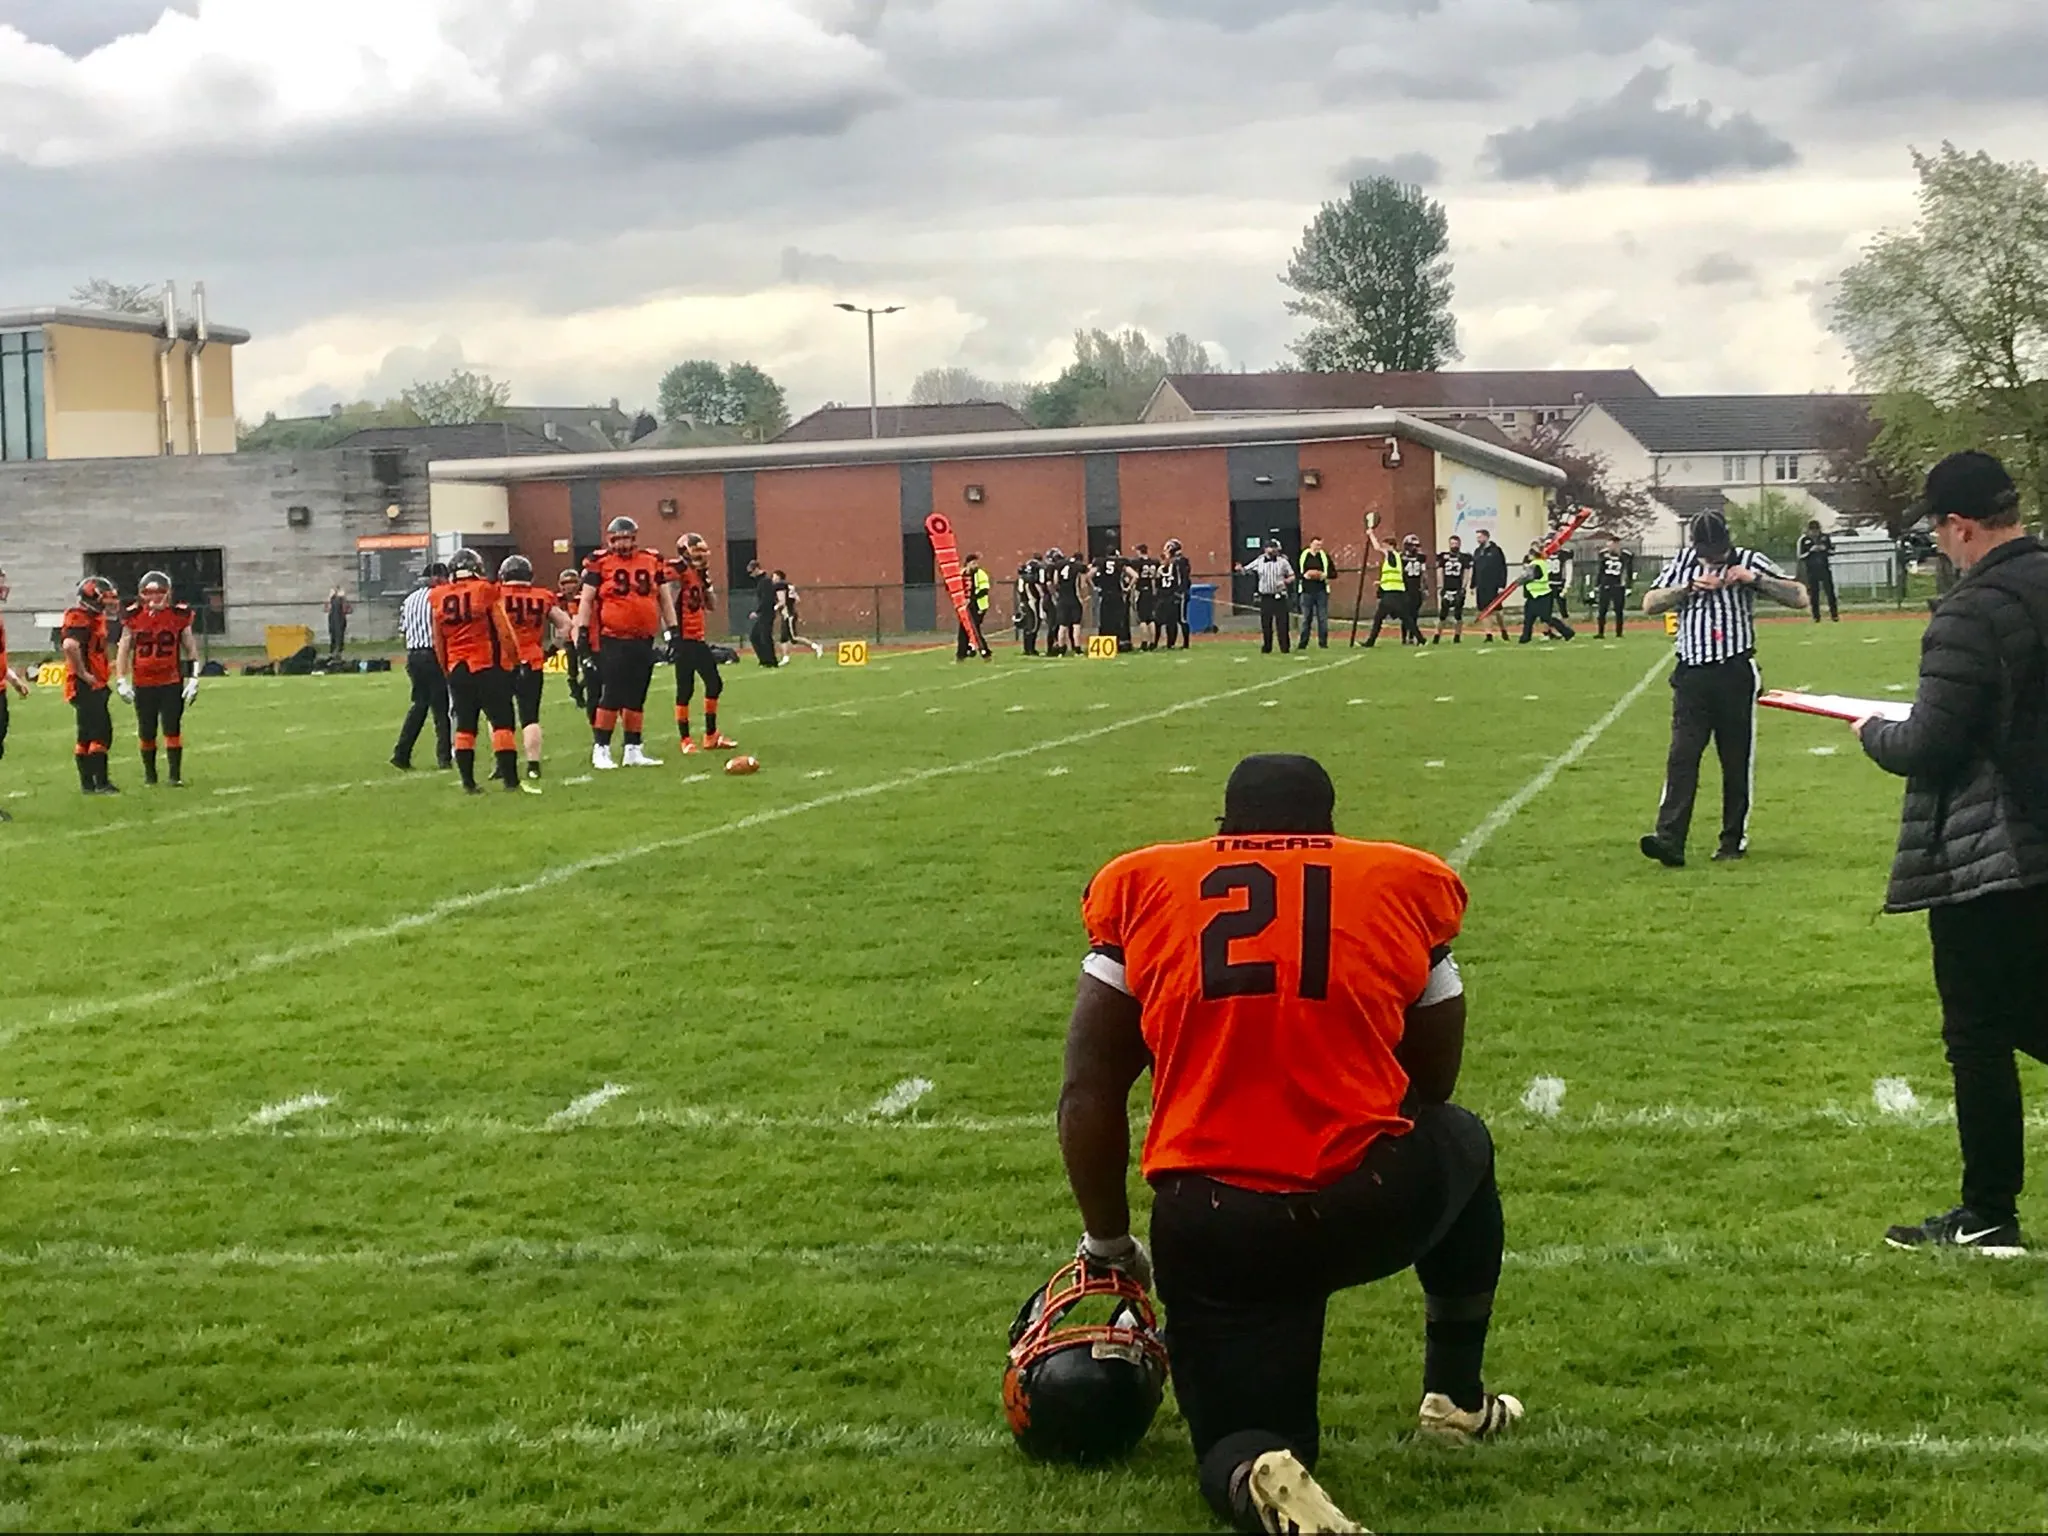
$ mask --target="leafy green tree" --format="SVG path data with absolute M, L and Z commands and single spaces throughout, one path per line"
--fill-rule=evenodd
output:
M 1645 492 L 1637 487 L 1611 479 L 1611 466 L 1606 456 L 1565 443 L 1559 426 L 1540 427 L 1519 450 L 1564 472 L 1568 478 L 1556 505 L 1593 511 L 1590 528 L 1600 536 L 1612 533 L 1626 540 L 1639 536 L 1653 519 L 1656 509 Z M 1554 512 L 1550 520 L 1553 528 L 1561 526 Z
M 928 369 L 913 382 L 908 399 L 910 405 L 953 405 L 996 401 L 1022 410 L 1035 386 L 1021 383 L 1003 383 L 988 379 L 965 368 L 955 366 Z
M 1309 371 L 1430 371 L 1458 358 L 1447 216 L 1443 206 L 1416 187 L 1385 176 L 1353 182 L 1345 198 L 1324 205 L 1309 225 L 1281 280 L 1300 296 L 1287 302 L 1287 312 L 1310 321 L 1309 329 L 1293 344 L 1293 351 Z
M 1919 213 L 1911 229 L 1882 232 L 1843 275 L 1834 307 L 1833 327 L 1851 352 L 1860 381 L 1880 394 L 1878 448 L 1892 463 L 1921 467 L 1956 448 L 1979 448 L 1999 454 L 2013 470 L 2037 520 L 2048 510 L 2048 175 L 2031 162 L 2003 162 L 1944 143 L 1938 155 L 1912 154 L 1919 181 Z
M 784 431 L 791 425 L 785 391 L 770 375 L 749 362 L 733 364 L 726 372 L 726 385 L 732 419 L 729 424 L 739 427 L 745 439 L 752 442 L 766 442 Z
M 1774 489 L 1766 489 L 1754 500 L 1730 500 L 1727 504 L 1727 516 L 1731 534 L 1738 545 L 1755 549 L 1782 563 L 1793 559 L 1798 538 L 1814 515 L 1808 505 Z
M 1053 381 L 1033 389 L 1025 405 L 1025 413 L 1035 426 L 1048 429 L 1093 424 L 1086 419 L 1092 402 L 1100 400 L 1107 392 L 1107 382 L 1099 372 L 1089 366 L 1077 363 L 1070 365 Z
M 745 441 L 765 441 L 786 430 L 790 423 L 785 391 L 769 374 L 749 362 L 735 363 L 729 368 L 709 359 L 694 359 L 672 367 L 659 384 L 657 409 L 664 423 L 685 423 L 698 428 L 734 428 Z
M 417 381 L 401 393 L 400 402 L 421 424 L 433 426 L 464 425 L 487 420 L 510 401 L 511 385 L 474 371 L 457 369 L 442 380 Z
M 1204 373 L 1216 371 L 1206 349 L 1182 332 L 1167 337 L 1163 351 L 1155 348 L 1143 332 L 1132 328 L 1115 333 L 1086 328 L 1075 334 L 1075 360 L 1055 381 L 1032 392 L 1023 409 L 1040 426 L 1104 425 L 1139 421 L 1160 383 L 1169 373 Z
M 1921 475 L 1912 462 L 1899 459 L 1885 438 L 1882 421 L 1863 401 L 1845 398 L 1823 407 L 1819 414 L 1820 442 L 1826 457 L 1823 479 L 1835 489 L 1830 499 L 1838 508 L 1843 522 L 1853 528 L 1881 528 L 1896 539 L 1905 527 L 1907 510 L 1920 491 Z

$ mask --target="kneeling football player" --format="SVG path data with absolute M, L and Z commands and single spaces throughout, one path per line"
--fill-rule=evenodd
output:
M 436 650 L 447 680 L 454 725 L 455 759 L 464 790 L 473 796 L 482 792 L 474 776 L 479 719 L 488 717 L 495 762 L 494 777 L 507 791 L 539 794 L 539 787 L 520 780 L 512 684 L 519 647 L 496 584 L 486 579 L 482 558 L 475 550 L 459 549 L 449 560 L 450 580 L 430 592 Z
M 1326 1302 L 1334 1292 L 1416 1270 L 1427 1311 L 1420 1430 L 1451 1442 L 1483 1441 L 1504 1431 L 1522 1414 L 1519 1401 L 1484 1390 L 1483 1356 L 1504 1246 L 1491 1136 L 1477 1116 L 1450 1103 L 1461 1060 L 1466 1002 L 1451 951 L 1468 899 L 1458 875 L 1427 852 L 1335 836 L 1333 784 L 1321 766 L 1307 757 L 1252 756 L 1232 772 L 1216 836 L 1124 854 L 1095 875 L 1082 902 L 1090 945 L 1070 1025 L 1058 1124 L 1063 1159 L 1085 1224 L 1080 1260 L 1149 1284 L 1155 1260 L 1174 1385 L 1211 1506 L 1241 1530 L 1356 1530 L 1311 1478 L 1319 1447 L 1318 1386 Z M 1154 1087 L 1141 1171 L 1153 1190 L 1151 1254 L 1130 1231 L 1127 1092 L 1149 1067 Z
M 160 571 L 150 571 L 141 578 L 138 602 L 125 609 L 115 665 L 117 691 L 136 709 L 140 753 L 147 785 L 159 785 L 158 758 L 160 733 L 171 788 L 182 788 L 183 720 L 185 707 L 196 698 L 200 660 L 192 607 L 173 601 L 171 577 Z

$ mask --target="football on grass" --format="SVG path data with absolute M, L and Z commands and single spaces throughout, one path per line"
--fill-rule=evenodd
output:
M 754 756 L 742 755 L 731 758 L 726 762 L 724 771 L 730 775 L 752 775 L 759 770 L 760 764 Z

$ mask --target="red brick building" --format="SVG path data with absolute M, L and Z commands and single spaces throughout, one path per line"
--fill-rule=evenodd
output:
M 953 520 L 963 551 L 979 551 L 1003 594 L 1008 574 L 1026 557 L 1053 548 L 1095 554 L 1180 539 L 1199 574 L 1219 577 L 1276 534 L 1292 555 L 1308 537 L 1321 536 L 1344 568 L 1355 570 L 1363 549 L 1365 513 L 1378 511 L 1385 537 L 1417 533 L 1432 550 L 1450 533 L 1487 525 L 1514 552 L 1544 528 L 1548 492 L 1563 481 L 1558 471 L 1501 446 L 1399 412 L 1373 411 L 1186 422 L 527 458 L 436 461 L 431 469 L 436 537 L 523 552 L 545 573 L 575 562 L 599 543 L 605 523 L 623 514 L 640 523 L 643 542 L 668 551 L 684 531 L 703 533 L 731 590 L 752 558 L 784 570 L 805 595 L 809 622 L 822 634 L 890 619 L 899 600 L 905 628 L 926 628 L 937 620 L 924 518 L 938 510 Z

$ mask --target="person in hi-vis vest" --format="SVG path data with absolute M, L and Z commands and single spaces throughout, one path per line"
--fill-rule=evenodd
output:
M 992 599 L 992 580 L 988 572 L 981 566 L 978 554 L 969 553 L 963 560 L 961 572 L 966 589 L 967 613 L 972 623 L 972 629 L 966 621 L 959 625 L 956 652 L 956 661 L 964 661 L 977 654 L 986 661 L 992 654 L 984 636 L 985 621 Z
M 1383 542 L 1375 528 L 1368 528 L 1368 538 L 1378 562 L 1378 599 L 1372 628 L 1364 644 L 1369 648 L 1376 644 L 1384 624 L 1391 619 L 1400 631 L 1402 644 L 1408 644 L 1409 616 L 1409 599 L 1402 551 Z
M 1550 634 L 1566 640 L 1574 638 L 1575 630 L 1554 615 L 1555 592 L 1551 561 L 1540 544 L 1531 543 L 1523 572 L 1523 628 L 1520 643 L 1530 644 L 1536 626 L 1540 623 Z

